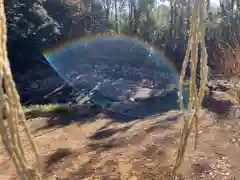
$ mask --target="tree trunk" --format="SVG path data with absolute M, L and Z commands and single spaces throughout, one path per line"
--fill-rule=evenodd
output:
M 174 17 L 174 11 L 173 0 L 170 0 L 170 28 L 169 37 L 171 40 L 172 36 L 173 29 Z
M 120 33 L 119 26 L 119 13 L 118 9 L 117 0 L 115 0 L 114 4 L 115 10 L 115 24 L 116 32 L 119 33 Z

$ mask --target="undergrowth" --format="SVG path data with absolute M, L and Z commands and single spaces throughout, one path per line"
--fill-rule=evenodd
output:
M 39 117 L 49 115 L 55 115 L 53 114 L 60 115 L 69 114 L 76 110 L 75 109 L 75 108 L 70 106 L 67 104 L 48 104 L 44 105 L 32 105 L 25 107 L 24 106 L 24 110 L 26 117 Z
M 50 112 L 55 113 L 68 112 L 72 109 L 71 108 L 68 104 L 46 104 L 42 105 L 32 105 L 25 107 L 24 108 L 24 109 L 26 113 L 36 111 L 40 111 L 47 112 L 52 113 Z

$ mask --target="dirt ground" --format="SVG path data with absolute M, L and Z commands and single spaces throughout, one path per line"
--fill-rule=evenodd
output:
M 122 180 L 164 180 L 183 179 L 196 180 L 200 179 L 205 180 L 236 180 L 240 179 L 240 162 L 238 159 L 240 155 L 240 121 L 226 114 L 227 110 L 232 104 L 227 101 L 210 98 L 206 100 L 206 107 L 201 113 L 201 118 L 199 132 L 198 146 L 195 151 L 193 147 L 193 138 L 190 139 L 183 166 L 180 170 L 179 177 L 172 177 L 170 172 L 176 157 L 176 153 L 179 142 L 180 130 L 182 127 L 182 122 L 173 118 L 166 118 L 171 115 L 164 115 L 157 117 L 131 121 L 125 123 L 111 119 L 102 113 L 98 114 L 93 117 L 83 121 L 72 121 L 72 123 L 57 125 L 55 116 L 43 116 L 29 117 L 30 129 L 39 148 L 41 159 L 43 163 L 43 172 L 45 180 L 79 180 L 83 179 Z M 0 146 L 0 179 L 5 180 L 11 180 L 16 179 L 15 169 L 2 146 Z M 77 118 L 72 116 L 68 116 L 64 118 Z

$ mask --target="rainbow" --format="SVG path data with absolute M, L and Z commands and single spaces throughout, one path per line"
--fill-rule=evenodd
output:
M 174 63 L 166 56 L 164 52 L 160 50 L 156 47 L 152 45 L 145 41 L 144 41 L 137 37 L 132 37 L 122 34 L 118 34 L 114 32 L 109 32 L 107 33 L 101 33 L 90 36 L 81 37 L 67 40 L 67 41 L 60 42 L 59 44 L 54 47 L 50 49 L 45 50 L 43 53 L 43 55 L 49 64 L 54 68 L 53 64 L 51 62 L 51 57 L 64 50 L 70 48 L 74 46 L 77 46 L 85 44 L 90 41 L 96 40 L 102 38 L 109 38 L 120 37 L 131 40 L 134 40 L 147 47 L 150 47 L 152 50 L 160 55 L 161 59 L 165 61 L 176 73 L 180 75 L 180 73 L 178 69 Z
M 128 36 L 120 34 L 108 34 L 99 34 L 92 36 L 88 36 L 81 38 L 77 38 L 62 42 L 53 48 L 46 50 L 43 54 L 45 58 L 51 66 L 59 75 L 66 82 L 81 93 L 85 91 L 92 93 L 97 88 L 99 83 L 105 83 L 102 87 L 101 93 L 109 93 L 105 95 L 107 96 L 110 94 L 116 99 L 125 93 L 127 98 L 132 87 L 136 87 L 143 82 L 143 77 L 146 69 L 146 73 L 150 80 L 156 78 L 156 87 L 160 90 L 168 89 L 162 92 L 168 92 L 168 90 L 178 88 L 177 85 L 178 79 L 180 74 L 176 67 L 165 55 L 165 54 L 152 45 L 138 38 Z M 128 73 L 124 74 L 124 70 L 128 64 L 128 59 L 137 60 L 143 56 L 147 58 L 149 57 L 149 50 L 153 52 L 153 56 L 149 58 L 150 62 L 158 63 L 160 64 L 159 69 L 152 66 L 148 66 L 148 61 L 144 61 L 142 65 L 138 63 L 141 67 L 141 71 L 133 66 L 129 67 L 129 73 L 132 70 L 137 72 L 129 74 L 136 75 L 136 79 L 127 79 L 120 78 L 122 74 L 127 77 Z M 122 61 L 124 66 L 120 67 L 119 73 L 117 69 L 111 69 L 112 65 L 117 68 L 115 62 L 111 62 L 111 58 L 121 63 Z M 93 49 L 89 48 L 90 51 L 84 48 L 96 40 L 99 40 Z M 120 54 L 116 57 L 115 52 L 118 52 L 120 43 L 124 53 L 126 49 L 128 54 Z M 115 77 L 117 77 L 119 83 L 123 82 L 126 83 L 119 88 L 117 83 L 116 85 Z M 122 40 L 131 40 L 130 44 L 121 44 Z M 118 45 L 116 41 L 111 45 L 112 40 L 120 40 Z M 155 88 L 151 84 L 147 84 L 148 88 Z M 183 97 L 187 97 L 186 91 L 183 91 Z M 99 63 L 97 62 L 103 58 L 104 63 Z M 85 55 L 87 55 L 89 62 L 84 59 Z M 103 49 L 97 47 L 103 45 Z M 166 72 L 167 76 L 161 74 Z M 128 51 L 129 47 L 133 52 Z M 137 44 L 136 48 L 134 48 L 134 44 Z M 146 62 L 146 68 L 143 66 Z M 78 51 L 74 51 L 77 47 Z M 137 55 L 135 57 L 134 50 Z M 132 45 L 134 49 L 131 49 Z M 113 71 L 113 77 L 111 75 Z M 170 87 L 172 85 L 175 87 Z

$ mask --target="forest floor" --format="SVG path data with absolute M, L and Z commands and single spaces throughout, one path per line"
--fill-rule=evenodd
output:
M 63 112 L 53 113 L 45 111 L 31 113 L 31 108 L 26 114 L 30 125 L 30 129 L 39 148 L 41 158 L 43 165 L 44 180 L 79 180 L 83 179 L 122 180 L 163 180 L 184 179 L 195 180 L 199 179 L 206 180 L 227 180 L 240 179 L 240 163 L 239 159 L 240 153 L 240 121 L 226 113 L 235 103 L 216 94 L 216 96 L 205 99 L 206 104 L 206 108 L 202 110 L 200 117 L 200 121 L 198 145 L 196 150 L 194 150 L 193 141 L 193 135 L 190 139 L 183 165 L 180 170 L 181 174 L 179 177 L 172 177 L 170 173 L 176 157 L 176 153 L 179 142 L 180 130 L 182 127 L 182 121 L 175 119 L 169 119 L 170 113 L 157 117 L 131 121 L 124 123 L 93 110 L 87 110 L 82 107 L 74 112 Z M 0 146 L 0 179 L 7 180 L 17 179 L 14 167 L 2 146 Z M 24 141 L 26 150 L 28 152 L 28 144 Z M 31 161 L 31 154 L 29 149 L 29 157 Z M 67 123 L 62 119 L 68 119 Z M 79 115 L 84 112 L 85 116 Z M 90 116 L 86 116 L 89 112 Z

